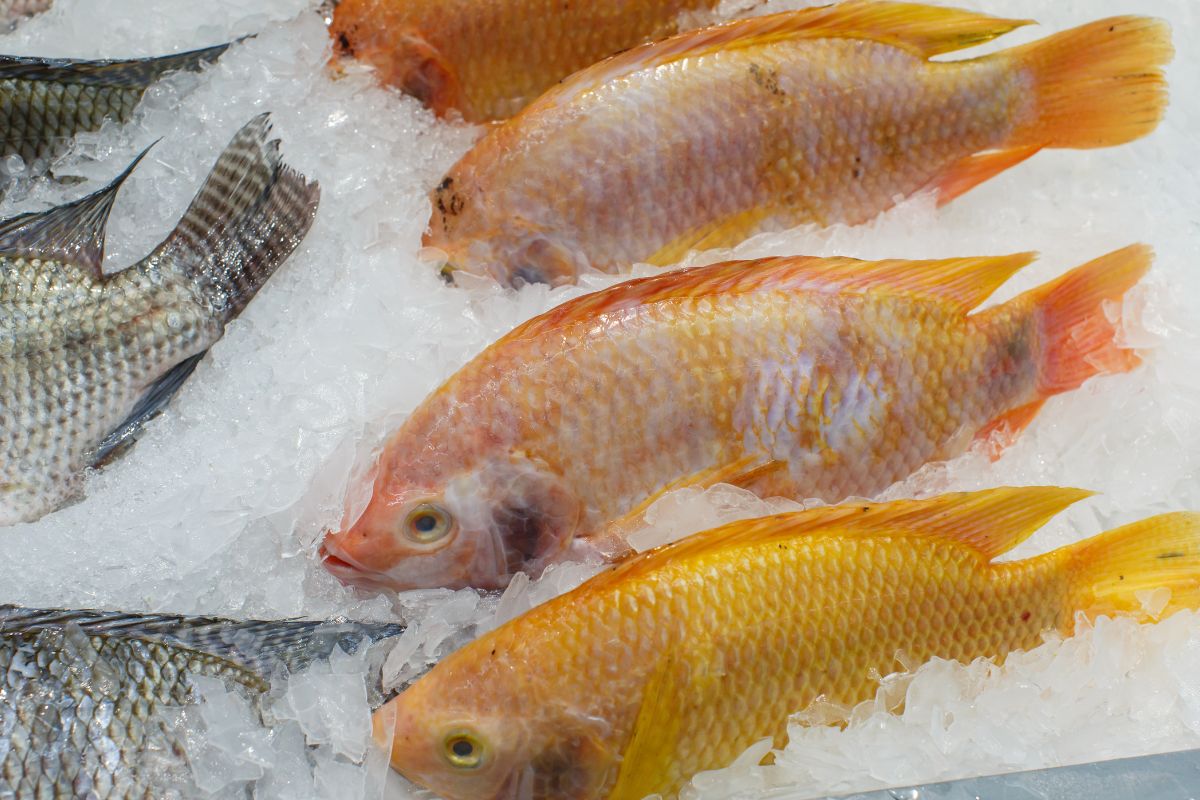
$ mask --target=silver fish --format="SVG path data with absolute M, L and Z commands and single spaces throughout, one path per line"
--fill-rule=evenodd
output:
M 186 778 L 186 741 L 165 712 L 197 701 L 192 682 L 198 676 L 213 677 L 253 698 L 261 696 L 278 670 L 294 673 L 329 655 L 336 645 L 349 652 L 404 632 L 400 625 L 305 621 L 235 622 L 209 617 L 151 616 L 85 611 L 43 611 L 0 606 L 0 798 L 161 798 Z M 368 662 L 374 669 L 384 653 L 372 649 Z M 372 686 L 374 706 L 383 701 L 377 686 Z
M 196 71 L 215 61 L 231 45 L 223 44 L 198 50 L 155 58 L 92 61 L 9 56 L 0 56 L 0 157 L 18 155 L 38 172 L 45 161 L 64 152 L 78 132 L 98 130 L 106 119 L 122 122 L 129 120 L 148 87 L 167 73 L 177 71 Z
M 137 161 L 107 187 L 80 200 L 44 212 L 28 214 L 0 223 L 0 525 L 35 520 L 72 497 L 83 467 L 101 464 L 129 444 L 146 420 L 161 410 L 223 331 L 306 235 L 318 205 L 319 187 L 282 163 L 265 114 L 251 121 L 233 138 L 175 230 L 146 258 L 115 274 L 101 272 L 105 224 L 117 191 Z

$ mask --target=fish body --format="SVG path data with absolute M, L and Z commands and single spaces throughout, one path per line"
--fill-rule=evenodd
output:
M 197 702 L 193 681 L 199 677 L 216 678 L 254 698 L 267 690 L 276 667 L 297 671 L 341 645 L 350 652 L 362 642 L 398 635 L 400 627 L 289 621 L 237 623 L 213 618 L 133 615 L 100 612 L 46 611 L 0 606 L 0 780 L 0 797 L 75 797 L 102 800 L 163 798 L 186 764 L 186 742 L 181 732 L 173 728 L 162 712 Z
M 130 442 L 144 420 L 162 408 L 195 367 L 198 360 L 304 237 L 315 213 L 319 188 L 282 164 L 265 115 L 249 123 L 233 139 L 174 232 L 145 259 L 113 275 L 101 273 L 104 227 L 117 191 L 133 165 L 110 186 L 69 205 L 0 222 L 0 415 L 0 525 L 35 520 L 71 497 L 84 466 L 101 463 Z
M 1128 371 L 1138 362 L 1132 351 L 1118 349 L 1105 307 L 1139 279 L 1151 263 L 1148 248 L 1135 246 L 1100 259 L 1002 305 L 971 315 L 967 313 L 1032 257 L 1028 255 L 920 262 L 793 258 L 719 264 L 629 281 L 566 303 L 516 328 L 461 369 L 416 409 L 387 443 L 377 464 L 371 501 L 356 522 L 326 539 L 327 564 L 343 579 L 398 589 L 440 585 L 502 587 L 517 570 L 537 574 L 545 564 L 571 557 L 582 546 L 612 547 L 612 534 L 666 489 L 726 482 L 769 496 L 837 500 L 872 495 L 929 462 L 959 455 L 977 438 L 1011 437 L 1030 422 L 1047 396 L 1076 387 L 1093 373 Z
M 674 264 L 688 251 L 732 246 L 753 233 L 807 224 L 862 223 L 904 198 L 928 188 L 944 202 L 1045 147 L 1102 147 L 1132 140 L 1154 129 L 1166 104 L 1161 65 L 1171 58 L 1170 33 L 1162 21 L 1131 17 L 1103 20 L 1029 45 L 974 59 L 933 62 L 930 57 L 994 38 L 1024 23 L 961 11 L 902 3 L 851 3 L 738 21 L 637 48 L 576 74 L 508 122 L 495 128 L 455 165 L 431 194 L 433 211 L 423 243 L 445 254 L 447 270 L 467 270 L 515 287 L 530 282 L 571 283 L 586 269 L 623 272 L 633 263 Z
M 849 707 L 875 696 L 880 676 L 895 671 L 898 651 L 916 664 L 937 657 L 965 662 L 1037 646 L 1047 630 L 1071 635 L 1076 614 L 1140 613 L 1139 591 L 1166 586 L 1173 592 L 1167 612 L 1200 604 L 1200 514 L 1165 514 L 1029 560 L 992 562 L 1085 492 L 1032 486 L 885 504 L 858 503 L 737 522 L 634 557 L 453 653 L 376 714 L 376 740 L 390 748 L 393 768 L 448 800 L 584 799 L 635 800 L 655 793 L 670 799 L 698 771 L 724 767 L 764 736 L 784 745 L 788 717 L 820 698 Z
M 538 0 L 341 0 L 334 10 L 330 31 L 340 51 L 374 67 L 380 80 L 418 98 L 443 117 L 455 111 L 468 121 L 481 122 L 508 118 L 566 76 L 622 50 L 675 33 L 682 12 L 714 9 L 720 0 L 606 0 L 568 3 Z
M 128 122 L 148 87 L 167 73 L 180 70 L 197 71 L 216 60 L 230 45 L 224 44 L 179 54 L 147 59 L 89 61 L 10 56 L 0 56 L 0 157 L 18 155 L 28 165 L 47 160 L 63 152 L 78 132 L 98 130 L 105 120 Z
M 0 0 L 0 25 L 7 24 L 10 29 L 14 27 L 23 19 L 43 12 L 51 6 L 53 0 Z

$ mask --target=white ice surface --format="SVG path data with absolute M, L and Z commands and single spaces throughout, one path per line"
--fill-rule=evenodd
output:
M 395 601 L 352 594 L 319 568 L 313 555 L 320 533 L 361 497 L 361 473 L 383 436 L 451 372 L 513 325 L 583 290 L 449 290 L 415 256 L 429 212 L 426 192 L 469 146 L 478 131 L 437 121 L 414 101 L 381 89 L 360 69 L 331 79 L 324 26 L 308 0 L 59 0 L 53 9 L 0 38 L 0 53 L 87 57 L 159 55 L 258 33 L 201 75 L 177 75 L 154 87 L 131 123 L 84 135 L 55 171 L 86 177 L 85 185 L 26 184 L 0 208 L 5 214 L 70 199 L 111 179 L 144 146 L 161 139 L 121 192 L 110 228 L 108 270 L 136 261 L 171 229 L 226 141 L 253 115 L 270 110 L 288 162 L 322 183 L 322 207 L 305 243 L 226 334 L 171 406 L 127 457 L 87 480 L 85 500 L 33 524 L 0 530 L 0 601 L 37 606 L 85 606 L 267 617 L 344 615 L 416 623 L 386 668 L 392 679 L 407 679 L 491 621 L 497 601 L 468 592 L 417 593 Z M 918 198 L 865 227 L 764 236 L 735 249 L 737 257 L 801 253 L 888 257 L 930 257 L 1040 250 L 1044 256 L 1000 292 L 1004 298 L 1118 246 L 1146 240 L 1159 251 L 1155 270 L 1126 303 L 1129 342 L 1143 349 L 1147 364 L 1132 374 L 1101 379 L 1050 401 L 1029 430 L 995 465 L 977 455 L 933 466 L 885 494 L 892 498 L 1004 484 L 1064 484 L 1103 493 L 1067 512 L 1016 554 L 1047 550 L 1127 521 L 1172 509 L 1200 509 L 1200 257 L 1200 54 L 1200 7 L 1192 0 L 960 0 L 955 4 L 1043 23 L 1003 38 L 1006 47 L 1110 13 L 1149 13 L 1172 21 L 1178 55 L 1170 71 L 1173 103 L 1159 132 L 1131 146 L 1090 152 L 1049 151 L 978 188 L 940 212 Z M 1068 643 L 1053 642 L 1000 668 L 928 664 L 913 679 L 902 718 L 860 711 L 848 729 L 798 727 L 776 766 L 705 775 L 699 798 L 753 797 L 765 786 L 791 785 L 796 796 L 1200 745 L 1200 622 L 1188 614 L 1153 628 L 1108 622 Z M 270 738 L 239 728 L 234 707 L 217 705 L 229 735 L 207 742 L 244 772 L 261 772 L 263 797 L 378 796 L 379 766 L 355 767 L 367 708 L 332 671 L 286 690 L 301 721 Z M 651 535 L 671 536 L 766 507 L 724 489 L 665 500 Z M 529 586 L 515 586 L 499 605 L 510 616 L 583 579 L 587 568 L 566 567 Z M 295 772 L 305 736 L 318 748 L 307 772 Z M 317 707 L 321 692 L 345 699 L 345 714 Z M 770 1 L 764 10 L 806 5 Z

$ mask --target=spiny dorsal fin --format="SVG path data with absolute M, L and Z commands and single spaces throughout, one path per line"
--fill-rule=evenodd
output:
M 0 255 L 63 261 L 88 268 L 96 280 L 101 280 L 106 226 L 114 200 L 123 183 L 150 149 L 141 152 L 124 171 L 105 187 L 86 197 L 45 211 L 28 213 L 0 222 Z
M 848 258 L 791 257 L 729 262 L 667 272 L 660 275 L 626 281 L 603 290 L 575 298 L 520 325 L 497 343 L 532 338 L 577 322 L 589 322 L 598 316 L 676 299 L 770 291 L 857 292 L 887 290 L 897 294 L 939 299 L 957 305 L 964 314 L 981 303 L 1012 275 L 1035 259 L 1033 252 L 1010 255 L 922 261 L 889 260 L 869 262 Z
M 404 626 L 395 624 L 305 620 L 235 621 L 214 617 L 155 614 L 142 614 L 86 610 L 36 609 L 0 605 L 0 637 L 9 634 L 25 634 L 76 626 L 86 635 L 152 640 L 205 653 L 231 661 L 269 677 L 276 666 L 285 666 L 290 672 L 302 669 L 314 660 L 326 657 L 339 645 L 349 652 L 363 638 L 371 642 L 403 634 Z
M 873 2 L 863 0 L 744 19 L 683 33 L 667 39 L 633 48 L 577 73 L 546 93 L 524 111 L 523 115 L 564 103 L 617 78 L 691 57 L 698 57 L 717 51 L 761 46 L 781 41 L 804 38 L 845 38 L 866 39 L 901 47 L 926 58 L 987 42 L 1032 22 L 998 18 L 964 10 L 901 2 Z
M 183 70 L 195 71 L 205 64 L 212 63 L 231 46 L 227 43 L 192 51 L 153 58 L 118 60 L 90 60 L 56 59 L 16 56 L 0 56 L 0 80 L 44 81 L 49 83 L 131 88 L 146 88 L 167 72 Z
M 1004 487 L 976 492 L 953 493 L 923 500 L 903 500 L 886 503 L 849 503 L 731 523 L 632 557 L 588 583 L 604 585 L 642 575 L 673 562 L 737 547 L 771 542 L 823 531 L 847 533 L 883 533 L 936 538 L 970 547 L 989 560 L 1017 546 L 1067 507 L 1093 494 L 1085 490 L 1038 486 L 1030 487 Z

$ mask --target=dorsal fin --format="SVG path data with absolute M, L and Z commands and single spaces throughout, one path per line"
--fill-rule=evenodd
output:
M 667 272 L 660 275 L 626 281 L 603 290 L 575 298 L 517 327 L 497 343 L 532 338 L 577 322 L 590 321 L 601 315 L 674 299 L 750 293 L 758 291 L 783 291 L 862 292 L 885 289 L 898 294 L 934 298 L 953 303 L 965 314 L 985 300 L 1004 282 L 1036 257 L 1032 252 L 1009 255 L 921 261 L 890 260 L 871 262 L 842 257 L 828 258 L 806 257 L 771 258 L 749 261 L 734 261 Z
M 44 81 L 49 83 L 130 88 L 145 88 L 168 72 L 180 70 L 195 71 L 203 65 L 212 63 L 230 47 L 232 42 L 201 49 L 159 57 L 121 60 L 84 60 L 0 55 L 0 80 Z
M 31 212 L 0 222 L 0 255 L 64 261 L 88 268 L 96 280 L 101 280 L 106 225 L 114 200 L 121 186 L 150 148 L 141 152 L 124 171 L 105 187 L 81 199 L 40 212 Z
M 1093 494 L 1085 490 L 1038 486 L 1030 487 L 1004 487 L 975 492 L 947 494 L 924 500 L 903 500 L 886 503 L 855 502 L 731 523 L 632 557 L 588 583 L 593 584 L 602 579 L 608 584 L 644 574 L 676 561 L 740 546 L 771 542 L 826 530 L 850 533 L 884 533 L 938 538 L 970 547 L 989 560 L 1017 546 L 1068 506 Z
M 667 39 L 633 48 L 577 73 L 546 93 L 523 111 L 522 116 L 564 103 L 617 78 L 691 57 L 698 57 L 720 50 L 730 50 L 801 38 L 846 38 L 867 39 L 907 49 L 924 58 L 985 43 L 1032 21 L 1002 19 L 964 10 L 901 2 L 873 2 L 862 0 L 738 20 L 683 33 Z

